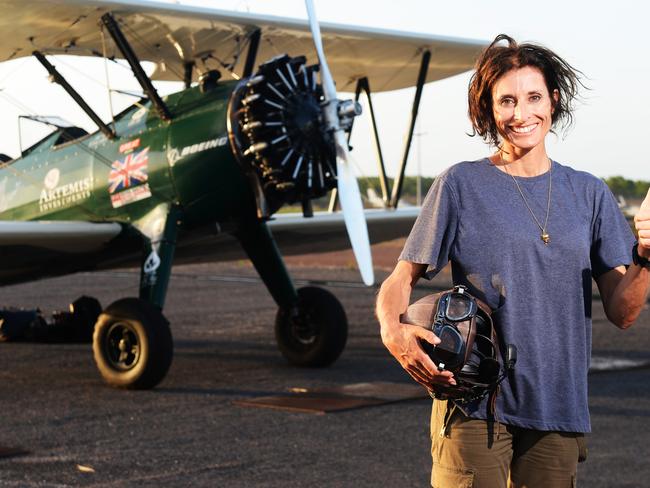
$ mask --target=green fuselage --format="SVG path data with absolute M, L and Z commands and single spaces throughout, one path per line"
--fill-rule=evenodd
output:
M 225 82 L 205 94 L 195 87 L 167 96 L 165 100 L 173 116 L 171 123 L 161 120 L 149 101 L 136 104 L 117 116 L 114 125 L 117 137 L 111 140 L 99 132 L 72 139 L 65 135 L 75 130 L 56 131 L 25 151 L 21 157 L 0 167 L 0 220 L 11 221 L 31 220 L 109 222 L 128 224 L 119 239 L 100 253 L 81 254 L 71 247 L 68 252 L 54 252 L 35 243 L 15 247 L 5 247 L 3 252 L 11 266 L 3 270 L 1 282 L 5 284 L 88 269 L 138 264 L 142 250 L 142 236 L 128 230 L 138 229 L 138 223 L 163 205 L 173 205 L 180 209 L 179 252 L 205 234 L 217 234 L 215 223 L 222 229 L 236 228 L 243 222 L 256 220 L 255 201 L 249 183 L 231 150 L 226 124 L 228 101 L 236 82 Z M 205 249 L 196 249 L 195 256 L 205 254 Z
M 25 151 L 22 157 L 0 169 L 0 220 L 71 220 L 131 222 L 137 220 L 162 202 L 174 202 L 183 208 L 185 229 L 211 222 L 232 220 L 250 212 L 253 204 L 251 192 L 239 165 L 232 155 L 226 129 L 227 102 L 235 83 L 227 82 L 205 94 L 195 87 L 167 96 L 166 101 L 174 117 L 171 122 L 162 122 L 148 101 L 130 107 L 116 118 L 115 129 L 117 137 L 111 141 L 99 132 L 68 141 L 65 133 L 57 131 Z

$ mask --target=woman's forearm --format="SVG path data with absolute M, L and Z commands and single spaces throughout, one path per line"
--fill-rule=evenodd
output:
M 607 297 L 603 296 L 603 300 L 607 317 L 612 322 L 619 328 L 625 329 L 631 326 L 636 320 L 646 304 L 650 280 L 650 270 L 636 265 L 631 265 L 616 281 L 615 286 L 611 287 L 611 291 Z M 619 272 L 617 269 L 609 273 Z M 601 293 L 607 292 L 601 288 Z

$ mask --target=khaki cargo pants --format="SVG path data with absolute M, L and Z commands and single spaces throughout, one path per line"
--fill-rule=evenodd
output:
M 431 483 L 433 488 L 571 488 L 576 486 L 577 463 L 587 458 L 583 434 L 563 432 L 543 432 L 468 418 L 451 404 L 448 410 L 446 401 L 434 400 L 431 421 L 432 456 L 433 460 Z

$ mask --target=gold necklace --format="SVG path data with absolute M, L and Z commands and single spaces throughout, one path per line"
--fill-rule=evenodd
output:
M 516 186 L 525 204 L 534 220 L 541 232 L 540 238 L 545 244 L 549 244 L 550 240 L 550 236 L 547 231 L 547 227 L 550 210 L 552 175 L 552 163 L 549 157 L 548 159 L 549 163 L 549 181 L 548 188 L 547 207 L 544 225 L 542 226 L 527 201 L 515 177 L 507 171 L 507 164 L 504 164 L 504 169 L 508 175 L 510 175 Z M 500 156 L 502 162 L 505 163 L 502 157 Z

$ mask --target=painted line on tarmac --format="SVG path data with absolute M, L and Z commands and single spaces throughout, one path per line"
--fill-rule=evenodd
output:
M 638 359 L 636 360 L 624 358 L 597 356 L 592 356 L 589 371 L 590 373 L 594 373 L 618 371 L 646 368 L 650 367 L 650 359 Z
M 173 273 L 171 275 L 175 278 L 182 278 L 208 282 L 263 284 L 261 278 L 254 276 L 212 275 L 208 275 L 202 274 L 198 275 L 183 273 Z M 371 288 L 378 289 L 382 284 L 376 284 L 369 287 L 361 282 L 352 281 L 326 280 L 292 279 L 296 285 L 306 286 L 304 285 L 333 287 L 366 289 Z M 136 276 L 140 275 L 140 271 L 99 271 L 85 274 L 97 276 L 97 275 L 127 277 Z M 449 287 L 425 285 L 416 285 L 413 289 L 427 289 L 434 292 L 447 290 Z

